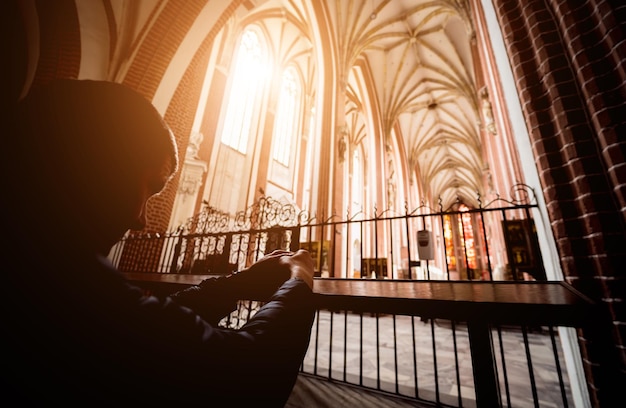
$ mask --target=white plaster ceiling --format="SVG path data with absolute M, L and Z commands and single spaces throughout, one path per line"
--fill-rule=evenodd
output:
M 445 209 L 459 199 L 468 204 L 476 204 L 477 193 L 481 193 L 483 161 L 481 150 L 479 110 L 471 42 L 474 35 L 471 15 L 466 0 L 314 0 L 321 2 L 330 22 L 329 36 L 333 42 L 334 64 L 342 73 L 346 87 L 346 124 L 352 147 L 368 136 L 383 137 L 386 142 L 393 131 L 403 142 L 396 143 L 408 166 L 407 177 L 418 184 L 420 197 L 432 203 L 441 202 Z M 281 46 L 291 54 L 289 58 L 281 57 L 284 62 L 295 55 L 305 56 L 310 50 L 294 31 L 305 31 L 310 18 L 307 9 L 298 1 L 258 1 L 259 6 L 253 13 L 266 18 L 272 14 L 260 10 L 282 10 L 279 15 L 289 14 L 292 27 L 292 36 L 286 35 L 289 24 L 273 24 L 266 19 L 266 26 L 270 33 L 279 27 L 283 41 Z M 372 127 L 372 109 L 377 109 L 378 126 Z M 313 36 L 309 30 L 305 36 Z
M 387 137 L 393 129 L 402 139 L 403 149 L 411 174 L 420 185 L 420 194 L 436 203 L 440 198 L 445 209 L 458 199 L 473 205 L 482 185 L 482 163 L 474 68 L 470 43 L 473 33 L 468 10 L 463 5 L 465 1 L 443 0 L 408 0 L 376 1 L 328 0 L 334 13 L 333 19 L 341 43 L 351 45 L 346 47 L 348 62 L 354 64 L 358 62 L 369 69 L 383 123 L 382 133 Z M 360 89 L 351 75 L 350 83 L 354 98 L 359 98 Z

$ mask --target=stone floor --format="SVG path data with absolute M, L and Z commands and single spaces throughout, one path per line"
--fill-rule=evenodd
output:
M 373 408 L 382 408 L 433 407 L 433 404 L 423 403 L 411 399 L 380 393 L 338 382 L 333 382 L 304 374 L 299 376 L 293 391 L 284 408 L 340 408 L 344 407 Z
M 395 337 L 393 316 L 383 316 L 378 319 L 374 316 L 353 314 L 321 312 L 313 327 L 310 346 L 303 364 L 304 375 L 299 379 L 289 403 L 288 407 L 369 407 L 426 406 L 437 401 L 442 406 L 476 407 L 467 329 L 464 325 L 453 326 L 447 321 L 427 322 L 406 316 L 395 316 Z M 516 328 L 504 329 L 492 332 L 503 405 L 522 408 L 534 406 L 523 332 Z M 551 338 L 547 329 L 528 332 L 528 344 L 540 407 L 564 407 L 560 389 Z M 573 406 L 567 376 L 564 371 L 563 382 L 569 406 Z M 561 370 L 565 370 L 562 353 L 557 346 Z M 399 394 L 402 398 L 390 398 L 395 394 Z M 555 330 L 556 345 L 560 344 Z M 367 388 L 384 393 L 371 392 Z M 506 365 L 506 383 L 504 374 Z

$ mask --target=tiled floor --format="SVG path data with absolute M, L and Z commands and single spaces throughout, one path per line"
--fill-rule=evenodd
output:
M 383 408 L 432 407 L 432 404 L 420 404 L 414 400 L 388 395 L 384 395 L 378 392 L 371 392 L 365 389 L 337 382 L 333 382 L 306 375 L 301 375 L 298 379 L 291 395 L 284 408 Z
M 328 378 L 330 372 L 333 380 L 330 384 L 308 378 L 301 379 L 290 401 L 290 407 L 305 406 L 324 407 L 322 403 L 300 405 L 307 394 L 318 390 L 316 398 L 331 394 L 335 389 L 334 406 L 352 406 L 353 401 L 347 405 L 337 404 L 338 393 L 344 398 L 351 398 L 353 392 L 361 396 L 360 408 L 371 406 L 401 406 L 407 402 L 386 399 L 372 402 L 372 396 L 361 388 L 332 386 L 346 382 L 407 396 L 415 400 L 415 384 L 419 392 L 418 399 L 454 406 L 472 407 L 476 405 L 472 369 L 467 330 L 464 325 L 458 325 L 453 329 L 449 321 L 423 322 L 419 319 L 406 316 L 383 316 L 377 319 L 373 316 L 365 315 L 322 312 L 314 324 L 309 350 L 304 362 L 304 372 Z M 534 407 L 531 383 L 523 333 L 518 329 L 501 329 L 501 336 L 494 329 L 493 339 L 503 404 L 507 406 L 507 394 L 511 407 Z M 538 398 L 539 407 L 564 407 L 561 395 L 551 338 L 545 329 L 528 333 L 528 344 Z M 567 377 L 564 372 L 564 386 L 569 405 L 573 407 Z M 564 360 L 558 346 L 560 367 L 564 371 Z M 505 383 L 504 364 L 507 372 Z M 555 332 L 557 346 L 559 340 Z

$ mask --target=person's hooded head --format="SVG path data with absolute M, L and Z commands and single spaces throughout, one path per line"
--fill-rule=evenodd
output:
M 36 222 L 28 222 L 30 228 L 40 226 L 49 230 L 38 233 L 55 234 L 64 238 L 73 237 L 88 248 L 104 254 L 130 229 L 142 229 L 145 225 L 145 205 L 148 198 L 160 191 L 177 168 L 178 163 L 176 146 L 171 132 L 159 113 L 147 99 L 124 85 L 102 80 L 54 80 L 33 90 L 18 104 L 15 111 L 11 113 L 8 140 L 3 155 L 3 166 L 12 191 L 8 192 L 11 210 Z

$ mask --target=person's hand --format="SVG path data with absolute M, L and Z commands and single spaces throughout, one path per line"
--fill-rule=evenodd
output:
M 291 256 L 293 252 L 282 250 L 275 250 L 269 254 L 265 255 L 249 267 L 237 272 L 242 275 L 246 274 L 246 279 L 262 281 L 269 285 L 278 287 L 288 279 L 291 277 L 289 266 L 279 260 L 286 256 Z
M 287 280 L 291 277 L 291 272 L 287 263 L 280 262 L 280 258 L 292 256 L 292 252 L 281 250 L 276 250 L 260 259 L 252 265 L 237 272 L 232 276 L 233 288 L 242 298 L 251 297 L 255 300 L 264 300 L 269 297 Z
M 265 256 L 249 267 L 238 272 L 233 276 L 234 290 L 244 297 L 248 296 L 257 300 L 264 300 L 268 298 L 287 280 L 291 278 L 298 278 L 304 281 L 311 289 L 313 286 L 313 261 L 309 253 L 304 250 L 299 250 L 295 253 L 281 250 L 277 250 Z
M 313 285 L 314 267 L 313 260 L 309 252 L 303 249 L 297 250 L 297 252 L 290 256 L 284 256 L 279 258 L 279 263 L 288 265 L 288 267 L 291 272 L 291 278 L 295 278 L 303 280 L 313 290 Z

